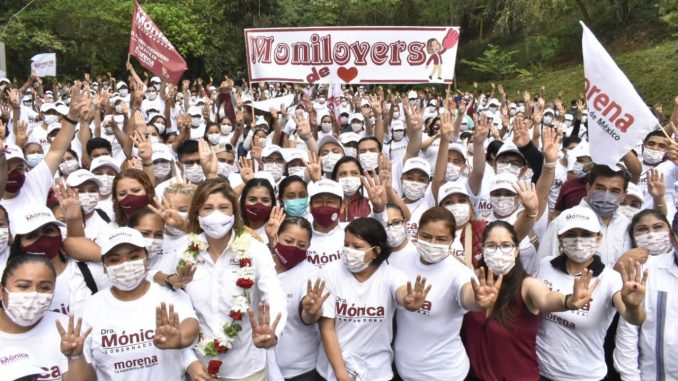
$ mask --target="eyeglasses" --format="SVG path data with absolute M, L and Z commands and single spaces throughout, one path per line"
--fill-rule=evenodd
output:
M 403 226 L 404 222 L 404 220 L 394 220 L 390 223 L 387 223 L 387 228 L 399 228 Z
M 487 243 L 483 245 L 485 251 L 491 254 L 493 254 L 497 252 L 497 250 L 504 254 L 509 254 L 513 252 L 516 247 L 515 243 L 509 242 L 504 242 L 500 244 L 492 243 Z

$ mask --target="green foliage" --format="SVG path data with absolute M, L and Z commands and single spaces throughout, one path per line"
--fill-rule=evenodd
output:
M 492 78 L 497 79 L 504 79 L 516 74 L 520 72 L 519 71 L 514 62 L 512 57 L 518 50 L 508 51 L 504 51 L 497 46 L 492 44 L 488 44 L 488 48 L 483 52 L 483 56 L 475 60 L 462 59 L 461 63 L 468 65 L 475 71 L 486 74 Z
M 673 31 L 678 31 L 678 0 L 661 0 L 659 4 L 659 13 L 661 17 L 662 21 L 669 25 Z M 674 37 L 676 34 L 674 33 Z
M 529 38 L 529 44 L 532 46 L 536 53 L 536 57 L 539 61 L 544 62 L 549 62 L 555 57 L 558 52 L 559 48 L 559 39 L 545 36 L 534 36 Z

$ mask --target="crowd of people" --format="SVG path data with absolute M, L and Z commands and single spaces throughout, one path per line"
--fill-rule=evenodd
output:
M 50 88 L 34 74 L 22 85 L 0 78 L 0 270 L 2 283 L 0 318 L 0 380 L 287 380 L 291 381 L 476 380 L 678 380 L 678 324 L 669 317 L 678 312 L 678 222 L 678 145 L 672 139 L 678 124 L 678 98 L 672 115 L 665 119 L 661 107 L 654 109 L 664 128 L 650 132 L 612 168 L 592 162 L 591 150 L 606 150 L 589 142 L 585 100 L 564 101 L 526 92 L 513 99 L 502 88 L 459 90 L 431 87 L 312 85 L 195 80 L 173 85 L 166 78 L 139 76 L 128 62 L 128 80 L 88 75 L 67 85 L 53 81 Z

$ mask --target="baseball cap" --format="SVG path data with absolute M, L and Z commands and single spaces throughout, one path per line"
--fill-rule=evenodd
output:
M 97 184 L 98 187 L 104 186 L 100 179 L 93 175 L 89 170 L 83 169 L 78 169 L 69 175 L 66 180 L 66 184 L 71 187 L 75 187 L 79 186 L 88 181 L 91 181 Z
M 508 190 L 516 194 L 515 188 L 514 190 L 513 184 L 518 181 L 518 178 L 514 175 L 510 173 L 500 173 L 495 176 L 493 184 L 490 189 L 490 192 L 501 189 Z
M 408 92 L 408 99 L 410 100 L 418 98 L 416 97 L 418 96 L 416 91 L 412 90 Z
M 12 159 L 19 158 L 25 161 L 25 159 L 22 149 L 17 146 L 13 144 L 5 144 L 5 150 L 6 160 L 8 161 Z
M 497 157 L 498 157 L 503 154 L 508 153 L 515 153 L 519 155 L 524 161 L 525 159 L 523 155 L 518 148 L 513 142 L 505 142 L 500 148 L 497 153 Z
M 311 182 L 308 186 L 309 199 L 317 195 L 325 193 L 335 195 L 343 199 L 343 189 L 340 183 L 332 180 L 326 179 L 322 179 L 316 182 Z
M 169 147 L 167 145 L 160 143 L 153 143 L 152 146 L 153 153 L 152 154 L 152 161 L 158 160 L 163 159 L 161 160 L 173 161 L 175 158 L 171 152 Z
M 349 121 L 357 120 L 356 119 L 362 122 L 364 122 L 364 118 L 362 114 L 360 113 L 354 113 L 350 115 Z
M 7 346 L 0 350 L 0 381 L 8 381 L 20 379 L 24 377 L 41 374 L 45 371 L 39 366 L 37 358 L 28 350 L 22 347 L 12 346 Z
M 160 83 L 161 81 L 161 79 L 159 77 L 155 76 L 150 79 L 151 84 L 152 83 Z
M 566 113 L 564 117 L 565 120 L 573 121 L 574 118 L 572 114 Z
M 632 182 L 629 182 L 627 188 L 626 193 L 628 196 L 632 196 L 643 202 L 644 198 L 642 194 L 642 192 L 638 186 Z
M 40 109 L 40 113 L 44 113 L 51 110 L 57 112 L 57 111 L 56 107 L 54 103 L 45 103 L 41 105 Z
M 61 123 L 57 122 L 50 124 L 47 129 L 47 135 L 48 135 L 54 131 L 56 130 L 60 130 L 62 127 Z
M 191 116 L 202 116 L 202 113 L 200 108 L 195 106 L 191 106 L 188 110 L 188 114 Z
M 122 244 L 129 244 L 141 248 L 146 248 L 146 241 L 139 231 L 135 229 L 127 227 L 119 227 L 121 228 L 114 229 L 106 236 L 105 241 L 101 248 L 102 256 L 107 254 L 116 247 Z
M 27 205 L 25 209 L 15 211 L 17 212 L 17 216 L 11 219 L 10 224 L 11 231 L 13 235 L 22 234 L 26 234 L 31 232 L 46 224 L 53 223 L 61 227 L 65 227 L 66 225 L 55 218 L 53 213 L 47 206 L 41 205 Z
M 268 157 L 274 153 L 279 153 L 282 157 L 283 153 L 281 147 L 277 145 L 266 145 L 262 150 L 261 157 L 263 158 Z
M 101 167 L 107 166 L 115 170 L 116 174 L 120 172 L 120 168 L 118 164 L 109 156 L 99 156 L 99 157 L 92 159 L 90 166 L 90 171 L 94 172 L 93 171 Z M 155 154 L 155 149 L 154 152 Z
M 371 107 L 371 106 L 370 102 L 366 99 L 362 99 L 360 103 L 361 108 L 362 107 L 366 106 Z
M 429 99 L 428 106 L 437 106 L 438 102 L 437 103 L 437 99 L 431 99 L 430 101 Z
M 122 81 L 118 81 L 117 83 L 116 81 L 116 86 L 118 89 L 123 88 L 128 88 L 127 84 L 126 83 Z
M 438 199 L 440 203 L 447 197 L 453 194 L 462 194 L 468 197 L 469 195 L 467 188 L 467 180 L 457 180 L 455 181 L 451 181 L 447 182 L 439 189 L 438 194 Z
M 555 113 L 553 109 L 551 108 L 546 108 L 543 113 L 545 115 L 550 113 L 551 115 L 555 115 Z
M 407 159 L 404 164 L 403 170 L 403 174 L 415 169 L 423 171 L 427 176 L 430 176 L 431 170 L 430 165 L 427 160 L 423 159 L 419 157 L 412 157 L 414 158 Z
M 458 142 L 453 142 L 455 143 L 450 143 L 448 146 L 448 151 L 455 151 L 461 154 L 464 159 L 464 161 L 467 161 L 466 153 L 466 149 L 467 150 L 465 146 Z
M 497 98 L 491 98 L 488 102 L 488 106 L 493 106 L 491 105 L 497 106 L 501 105 Z
M 294 160 L 300 159 L 305 163 L 309 163 L 307 151 L 301 149 L 295 148 L 283 148 L 282 151 L 283 157 L 287 164 Z
M 391 129 L 395 131 L 396 130 L 405 130 L 406 128 L 402 120 L 398 119 L 394 119 L 391 123 Z
M 571 150 L 569 152 L 569 156 L 575 159 L 581 157 L 591 157 L 589 144 L 585 141 L 582 141 L 576 146 Z
M 341 133 L 340 137 L 342 145 L 344 145 L 353 142 L 357 143 L 360 141 L 360 137 L 357 133 L 352 132 Z
M 576 206 L 563 212 L 560 218 L 565 222 L 558 231 L 558 236 L 572 229 L 577 228 L 583 229 L 592 232 L 596 233 L 600 232 L 600 223 L 595 213 L 589 208 L 581 206 Z
M 265 118 L 262 116 L 258 116 L 256 117 L 255 126 L 257 126 L 264 125 L 268 127 L 269 125 Z
M 64 104 L 58 104 L 57 106 L 56 104 L 55 110 L 61 115 L 68 115 L 69 111 L 69 107 Z
M 324 136 L 318 141 L 317 146 L 318 153 L 319 153 L 324 145 L 328 143 L 333 143 L 341 147 L 343 152 L 343 146 L 339 140 L 331 134 L 329 134 Z

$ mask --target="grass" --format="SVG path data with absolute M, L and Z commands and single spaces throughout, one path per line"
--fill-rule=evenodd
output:
M 664 107 L 664 114 L 669 116 L 673 109 L 673 100 L 678 94 L 678 40 L 664 42 L 648 48 L 618 55 L 612 54 L 613 58 L 631 81 L 640 95 L 649 104 L 662 103 Z M 546 71 L 524 80 L 516 79 L 501 81 L 493 81 L 497 83 L 502 82 L 510 99 L 522 99 L 522 91 L 527 90 L 531 91 L 534 96 L 543 84 L 546 88 L 545 93 L 547 100 L 554 99 L 560 90 L 564 92 L 563 98 L 565 105 L 569 105 L 570 100 L 575 99 L 584 91 L 584 84 L 583 67 L 581 63 L 579 65 L 552 71 Z M 487 90 L 491 89 L 491 81 L 479 83 L 480 88 Z M 460 83 L 460 87 L 467 90 L 473 87 L 469 84 Z

